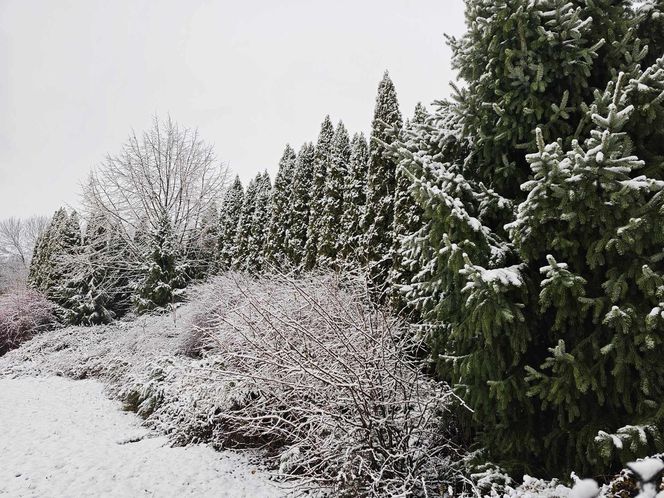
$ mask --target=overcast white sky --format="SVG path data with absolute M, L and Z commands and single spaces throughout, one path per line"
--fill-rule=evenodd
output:
M 171 1 L 113 0 L 0 0 L 0 218 L 52 213 L 59 205 L 77 205 L 80 183 L 107 152 L 116 153 L 132 128 L 140 131 L 150 124 L 151 115 L 170 116 L 185 126 L 198 127 L 204 140 L 214 143 L 218 156 L 245 180 L 266 167 L 273 174 L 286 142 L 297 149 L 303 141 L 315 140 L 324 114 L 344 121 L 350 132 L 369 130 L 377 85 L 385 69 L 390 70 L 404 115 L 410 115 L 417 101 L 428 102 L 449 95 L 448 82 L 454 78 L 443 35 L 463 33 L 463 0 L 189 0 Z

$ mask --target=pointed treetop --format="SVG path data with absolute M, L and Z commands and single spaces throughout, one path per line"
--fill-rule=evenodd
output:
M 242 187 L 242 183 L 240 178 L 239 175 L 236 175 L 236 176 L 233 183 L 232 188 L 236 189 L 238 186 L 241 187 Z
M 291 144 L 286 144 L 284 151 L 281 158 L 280 163 L 281 163 L 287 160 L 294 159 L 296 155 L 294 149 L 289 145 Z
M 401 128 L 403 122 L 400 111 L 395 87 L 386 70 L 379 84 L 374 113 L 373 131 L 372 135 L 376 135 L 384 129 L 384 125 L 380 122 L 386 123 L 390 126 Z
M 347 131 L 342 120 L 340 120 L 335 130 L 334 141 L 337 142 L 341 140 L 347 142 L 349 141 L 349 136 Z
M 326 115 L 321 125 L 321 129 L 319 135 L 317 143 L 317 147 L 324 146 L 322 147 L 327 147 L 334 133 L 334 127 L 332 123 L 329 115 Z
M 428 114 L 426 107 L 420 102 L 418 102 L 415 107 L 414 112 L 411 123 L 416 123 L 420 124 L 425 121 Z

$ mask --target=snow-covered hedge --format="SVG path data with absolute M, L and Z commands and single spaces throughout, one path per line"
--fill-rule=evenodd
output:
M 36 334 L 47 330 L 54 325 L 55 319 L 53 305 L 40 294 L 31 290 L 23 289 L 17 292 L 0 296 L 0 356 L 16 347 L 22 342 L 32 337 Z
M 297 279 L 276 275 L 258 280 L 231 274 L 215 280 L 214 307 L 200 316 L 198 333 L 205 332 L 210 358 L 216 363 L 208 367 L 209 375 L 227 379 L 229 407 L 218 414 L 218 423 L 224 428 L 219 434 L 225 447 L 259 447 L 268 449 L 268 457 L 282 475 L 298 476 L 301 480 L 333 488 L 336 496 L 434 495 L 454 477 L 453 463 L 460 459 L 460 450 L 450 441 L 453 424 L 450 408 L 457 401 L 448 387 L 424 375 L 416 360 L 406 355 L 413 346 L 401 323 L 373 307 L 360 280 L 337 280 L 333 275 L 315 276 Z

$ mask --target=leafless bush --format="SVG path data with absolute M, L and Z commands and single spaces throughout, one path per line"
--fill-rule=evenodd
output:
M 453 478 L 453 463 L 459 459 L 461 451 L 449 438 L 452 422 L 449 409 L 457 401 L 447 387 L 428 378 L 406 354 L 409 344 L 401 323 L 370 306 L 365 287 L 358 280 L 341 282 L 333 276 L 319 276 L 298 280 L 274 274 L 257 281 L 237 274 L 217 279 L 218 303 L 202 327 L 217 346 L 215 354 L 224 366 L 209 370 L 228 378 L 230 407 L 218 415 L 227 447 L 263 447 L 283 475 L 300 477 L 298 481 L 332 488 L 336 496 L 425 496 L 439 494 L 441 486 Z
M 0 297 L 0 356 L 36 334 L 49 329 L 55 322 L 52 304 L 41 295 L 31 290 L 27 290 L 5 295 Z

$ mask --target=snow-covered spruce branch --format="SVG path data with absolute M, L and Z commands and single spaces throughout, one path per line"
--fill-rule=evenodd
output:
M 433 495 L 454 476 L 453 464 L 463 453 L 452 441 L 454 426 L 450 409 L 456 398 L 447 387 L 428 378 L 407 353 L 413 347 L 401 323 L 371 306 L 364 285 L 357 279 L 341 281 L 330 275 L 313 276 L 296 280 L 282 274 L 259 280 L 231 273 L 216 280 L 216 307 L 199 321 L 200 329 L 211 343 L 221 367 L 209 370 L 209 374 L 231 379 L 233 406 L 220 415 L 220 423 L 224 428 L 224 445 L 231 447 L 263 447 L 284 476 L 299 476 L 299 481 L 332 487 L 338 495 L 359 496 Z

